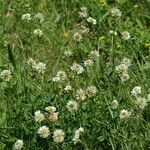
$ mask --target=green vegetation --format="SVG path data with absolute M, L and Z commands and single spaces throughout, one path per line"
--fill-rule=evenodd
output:
M 150 0 L 142 0 L 77 0 L 0 0 L 0 106 L 0 150 L 79 150 L 148 150 L 150 146 L 150 38 Z

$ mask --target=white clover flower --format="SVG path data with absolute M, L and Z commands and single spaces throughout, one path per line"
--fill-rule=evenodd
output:
M 42 30 L 38 29 L 35 29 L 34 31 L 34 35 L 39 36 L 39 37 L 43 35 L 43 34 Z
M 36 65 L 36 61 L 34 60 L 32 59 L 34 58 L 30 58 L 26 61 L 28 65 L 34 69 L 35 69 Z
M 87 20 L 88 22 L 93 24 L 94 25 L 98 24 L 97 23 L 96 19 L 95 19 L 91 17 L 90 16 Z
M 55 77 L 51 80 L 54 82 L 56 82 L 60 81 L 60 78 L 59 77 Z
M 52 112 L 51 114 L 50 112 L 49 119 L 53 122 L 54 122 L 58 120 L 58 114 L 60 113 L 56 112 Z
M 73 54 L 71 50 L 66 50 L 64 53 L 64 57 L 69 57 L 73 55 L 71 54 Z
M 117 17 L 121 17 L 122 13 L 118 8 L 115 7 L 111 9 L 110 12 L 112 15 L 112 16 Z
M 82 31 L 80 32 L 85 33 L 89 33 L 90 29 L 85 26 L 81 25 Z
M 122 111 L 121 109 L 120 115 L 120 119 L 125 119 L 129 118 L 131 113 L 127 110 L 123 109 Z
M 72 87 L 69 85 L 68 85 L 64 88 L 65 92 L 66 90 L 67 92 L 72 90 Z
M 122 37 L 125 41 L 126 40 L 130 39 L 130 33 L 126 31 L 122 31 L 124 32 L 121 32 Z
M 76 98 L 77 100 L 84 101 L 86 98 L 85 91 L 82 89 L 78 89 L 80 90 L 77 90 Z
M 136 97 L 141 94 L 141 87 L 139 86 L 137 86 L 133 88 L 131 92 L 132 95 Z
M 0 74 L 0 78 L 5 81 L 10 81 L 11 77 L 12 79 L 11 72 L 10 70 L 3 70 Z
M 49 136 L 50 132 L 48 127 L 47 126 L 43 126 L 39 128 L 37 132 L 38 133 L 40 137 L 45 138 L 47 138 Z
M 140 107 L 138 108 L 144 109 L 147 105 L 147 100 L 143 97 L 138 97 L 135 99 L 137 99 L 135 103 Z
M 120 74 L 120 78 L 122 81 L 126 81 L 130 79 L 130 77 L 128 73 L 126 72 L 122 72 L 122 74 Z
M 119 73 L 117 74 L 122 74 L 123 72 L 127 72 L 128 68 L 128 66 L 124 64 L 119 64 L 121 65 L 116 66 L 115 70 Z
M 53 138 L 54 142 L 59 143 L 63 142 L 64 141 L 64 137 L 65 133 L 60 129 L 56 129 L 58 130 L 55 130 L 53 134 Z
M 57 71 L 56 77 L 57 77 L 62 81 L 66 79 L 67 77 L 65 72 L 63 71 L 59 71 L 58 73 Z
M 75 134 L 72 141 L 74 142 L 74 144 L 78 143 L 80 136 L 81 133 L 84 132 L 84 128 L 82 127 L 79 128 L 79 129 L 75 131 Z
M 74 37 L 74 40 L 79 41 L 81 41 L 82 37 L 80 33 L 76 32 L 73 37 Z
M 24 141 L 20 139 L 16 141 L 14 145 L 14 149 L 17 150 L 21 150 L 22 149 L 24 144 L 23 142 Z
M 76 72 L 77 74 L 81 74 L 84 70 L 82 66 L 80 64 L 74 63 L 73 64 L 70 68 L 71 70 Z
M 45 108 L 46 111 L 50 113 L 52 113 L 56 111 L 56 107 L 52 106 L 49 106 Z
M 44 17 L 42 13 L 38 13 L 33 17 L 41 23 L 44 21 Z
M 44 120 L 45 118 L 44 114 L 40 112 L 42 111 L 39 110 L 34 113 L 34 117 L 36 122 L 40 122 Z
M 27 14 L 22 15 L 22 20 L 26 21 L 30 21 L 31 19 L 31 15 L 29 13 L 25 13 Z
M 91 67 L 93 64 L 94 63 L 92 59 L 87 59 L 89 60 L 84 61 L 84 66 L 87 67 Z
M 116 35 L 114 36 L 118 35 L 117 32 L 111 30 L 108 32 L 112 35 Z
M 78 105 L 77 102 L 76 102 L 72 100 L 70 100 L 67 104 L 66 106 L 69 111 L 76 110 L 78 109 Z
M 123 64 L 128 68 L 131 64 L 131 60 L 128 58 L 124 57 L 121 63 L 122 64 Z
M 113 100 L 112 103 L 112 109 L 117 109 L 117 108 L 119 104 L 117 100 Z
M 94 96 L 97 92 L 97 88 L 96 87 L 92 85 L 93 86 L 89 86 L 86 91 L 86 92 L 89 97 Z
M 44 73 L 44 72 L 46 68 L 46 64 L 45 64 L 41 62 L 40 61 L 37 65 L 36 63 L 35 70 L 39 73 Z
M 98 59 L 100 55 L 99 56 L 99 51 L 94 50 L 96 51 L 91 51 L 89 55 L 90 58 L 94 60 L 97 60 Z
M 87 9 L 88 8 L 84 7 L 79 8 L 82 10 L 80 11 L 79 12 L 79 16 L 85 18 L 89 17 L 88 16 Z

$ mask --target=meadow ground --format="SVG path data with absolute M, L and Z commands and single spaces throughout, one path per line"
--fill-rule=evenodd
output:
M 150 47 L 150 0 L 44 0 L 0 0 L 0 101 L 0 150 L 104 150 L 146 150 L 150 149 Z

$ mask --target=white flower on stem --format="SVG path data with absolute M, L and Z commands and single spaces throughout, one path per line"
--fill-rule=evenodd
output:
M 14 149 L 17 150 L 21 150 L 22 149 L 24 144 L 23 142 L 24 141 L 20 139 L 16 141 L 14 145 Z
M 65 92 L 66 90 L 67 92 L 72 90 L 72 87 L 69 85 L 68 85 L 64 88 Z
M 82 127 L 79 128 L 79 129 L 75 131 L 75 134 L 72 141 L 74 142 L 74 144 L 78 143 L 80 136 L 81 133 L 84 132 L 84 128 Z
M 50 132 L 48 127 L 47 126 L 43 126 L 39 128 L 37 132 L 38 133 L 40 137 L 45 138 L 47 138 L 49 136 Z
M 126 119 L 130 117 L 131 113 L 127 110 L 123 109 L 122 111 L 121 109 L 120 115 L 120 119 Z
M 117 32 L 111 30 L 108 32 L 112 35 L 116 35 L 114 36 L 118 35 Z
M 82 10 L 80 11 L 79 12 L 79 16 L 85 18 L 89 17 L 88 16 L 87 9 L 88 8 L 84 7 L 79 8 Z
M 36 63 L 35 70 L 39 73 L 44 73 L 44 72 L 46 68 L 46 64 L 45 64 L 41 62 L 40 61 L 37 65 Z
M 22 15 L 22 20 L 26 21 L 30 21 L 31 19 L 31 15 L 29 13 L 25 13 L 27 14 Z
M 113 100 L 112 103 L 112 109 L 117 109 L 117 108 L 119 104 L 117 100 Z
M 141 93 L 141 87 L 140 86 L 136 86 L 132 89 L 131 94 L 136 97 L 140 95 Z
M 58 119 L 58 114 L 60 113 L 56 112 L 53 112 L 49 114 L 49 119 L 53 122 L 57 121 Z
M 38 13 L 33 17 L 41 23 L 44 21 L 44 17 L 42 13 Z
M 71 54 L 73 54 L 71 50 L 66 50 L 64 53 L 64 57 L 69 57 L 73 55 Z
M 76 32 L 73 37 L 74 37 L 74 40 L 79 41 L 81 41 L 82 37 L 80 33 Z
M 112 15 L 112 16 L 117 17 L 121 17 L 122 13 L 118 8 L 115 7 L 111 9 L 110 12 Z
M 127 40 L 130 39 L 130 33 L 126 31 L 125 31 L 121 32 L 121 33 L 123 40 Z
M 147 105 L 147 100 L 143 97 L 138 97 L 137 96 L 136 101 L 135 103 L 140 107 L 138 108 L 144 109 Z
M 91 17 L 90 16 L 87 20 L 88 22 L 93 24 L 94 25 L 98 24 L 97 23 L 96 19 L 95 19 Z
M 97 88 L 96 87 L 92 85 L 93 86 L 89 86 L 86 91 L 87 95 L 90 97 L 96 95 L 97 91 Z
M 70 100 L 67 104 L 66 106 L 69 111 L 76 110 L 78 109 L 78 105 L 77 102 L 76 102 L 72 100 Z
M 92 59 L 87 59 L 89 60 L 84 61 L 84 66 L 87 67 L 91 67 L 93 64 L 94 63 Z
M 74 63 L 73 64 L 70 68 L 71 70 L 76 72 L 77 74 L 81 74 L 84 70 L 82 66 L 80 64 Z
M 44 114 L 40 112 L 42 111 L 39 110 L 34 113 L 34 117 L 36 122 L 40 122 L 44 120 L 45 118 Z
M 94 50 L 96 51 L 91 51 L 89 55 L 90 58 L 94 60 L 97 60 L 98 59 L 100 55 L 99 56 L 99 51 Z
M 34 60 L 32 59 L 34 58 L 30 58 L 26 61 L 28 65 L 34 69 L 35 69 L 36 65 L 36 61 Z
M 49 106 L 45 108 L 46 111 L 50 113 L 52 113 L 56 111 L 56 107 L 52 106 Z
M 34 35 L 41 37 L 43 34 L 42 30 L 38 29 L 35 29 L 34 31 Z
M 56 129 L 53 134 L 53 138 L 54 142 L 59 143 L 63 142 L 64 140 L 65 133 L 60 129 Z
M 10 81 L 11 77 L 12 79 L 11 72 L 10 70 L 3 70 L 0 74 L 0 78 L 5 81 Z
M 76 98 L 77 100 L 84 101 L 86 98 L 85 91 L 83 89 L 79 89 L 78 91 L 77 89 Z

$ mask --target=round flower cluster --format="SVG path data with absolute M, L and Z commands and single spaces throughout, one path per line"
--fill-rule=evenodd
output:
M 115 69 L 122 81 L 126 81 L 130 78 L 128 73 L 128 69 L 131 64 L 130 59 L 126 58 L 123 58 L 123 59 L 120 65 L 116 66 L 116 69 Z
M 0 74 L 0 78 L 5 81 L 10 81 L 11 77 L 12 79 L 11 72 L 10 70 L 3 70 Z
M 73 140 L 74 144 L 78 143 L 80 136 L 81 133 L 84 132 L 84 128 L 82 127 L 79 128 L 79 129 L 75 131 L 75 136 L 74 134 Z
M 57 72 L 56 76 L 52 79 L 54 82 L 63 81 L 67 78 L 66 73 L 64 71 L 60 71 L 58 72 Z

